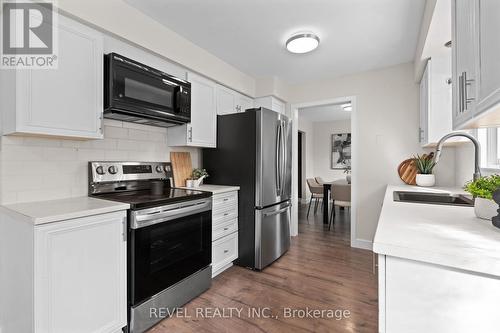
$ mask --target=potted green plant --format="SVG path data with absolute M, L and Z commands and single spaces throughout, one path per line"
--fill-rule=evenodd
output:
M 432 173 L 436 163 L 432 157 L 417 154 L 414 158 L 415 165 L 418 172 L 416 176 L 416 184 L 419 186 L 430 187 L 435 185 L 435 175 Z
M 475 213 L 478 218 L 490 220 L 492 217 L 497 215 L 498 204 L 493 200 L 492 196 L 495 191 L 500 188 L 500 175 L 494 175 L 481 177 L 476 180 L 465 183 L 464 189 L 475 197 L 474 205 L 474 209 Z
M 207 169 L 197 168 L 193 170 L 191 180 L 192 178 L 192 187 L 198 187 L 203 183 L 203 179 L 209 176 L 209 175 L 206 170 Z

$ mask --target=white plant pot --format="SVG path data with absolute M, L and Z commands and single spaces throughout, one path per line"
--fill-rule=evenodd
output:
M 346 176 L 346 181 L 349 183 L 347 184 L 351 184 L 351 175 L 349 174 L 347 175 Z
M 491 220 L 492 217 L 497 216 L 497 211 L 499 208 L 498 204 L 494 201 L 489 199 L 481 198 L 475 198 L 474 209 L 475 215 L 479 218 L 487 220 Z
M 418 186 L 427 187 L 431 187 L 435 185 L 435 175 L 433 174 L 417 174 L 416 177 L 416 183 Z

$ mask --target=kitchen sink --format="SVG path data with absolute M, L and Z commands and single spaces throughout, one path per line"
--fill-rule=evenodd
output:
M 470 207 L 474 206 L 474 202 L 472 198 L 467 196 L 461 195 L 454 195 L 443 193 L 420 192 L 400 191 L 393 191 L 394 201 L 415 203 L 432 204 L 445 205 L 462 206 L 466 206 Z

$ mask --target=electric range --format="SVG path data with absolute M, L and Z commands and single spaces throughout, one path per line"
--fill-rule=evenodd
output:
M 211 284 L 211 263 L 212 201 L 210 192 L 174 188 L 172 164 L 167 162 L 89 162 L 89 195 L 96 198 L 131 204 L 128 213 L 128 296 L 129 320 L 128 329 L 130 333 L 143 332 L 163 319 L 157 313 L 168 313 L 183 305 L 209 288 Z

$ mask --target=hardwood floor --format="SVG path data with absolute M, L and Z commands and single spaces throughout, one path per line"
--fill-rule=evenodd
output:
M 291 248 L 283 257 L 261 272 L 256 272 L 240 267 L 234 266 L 215 278 L 210 289 L 186 305 L 183 311 L 161 322 L 149 331 L 149 333 L 192 332 L 246 332 L 344 332 L 367 333 L 377 332 L 378 311 L 376 277 L 372 271 L 372 252 L 350 248 L 349 244 L 350 234 L 349 212 L 345 211 L 338 211 L 334 230 L 329 231 L 323 226 L 319 208 L 316 217 L 312 211 L 308 221 L 306 217 L 307 205 L 301 205 L 299 212 L 299 236 L 292 238 Z M 323 314 L 323 318 L 299 318 L 303 313 L 296 312 L 295 318 L 290 317 L 291 313 L 289 309 L 304 310 L 308 308 L 314 310 L 332 310 Z M 251 315 L 251 310 L 260 311 L 265 315 L 271 314 L 272 319 Z M 211 312 L 210 318 L 203 318 L 199 313 L 205 309 Z M 221 313 L 215 313 L 215 309 L 219 309 Z M 230 318 L 220 318 L 224 314 Z M 233 316 L 229 313 L 233 307 Z

